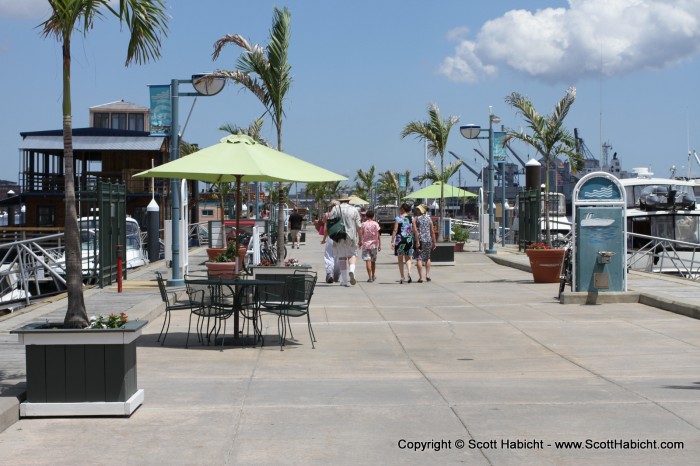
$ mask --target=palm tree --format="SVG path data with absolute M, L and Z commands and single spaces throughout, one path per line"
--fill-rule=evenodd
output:
M 441 193 L 444 193 L 444 185 L 448 184 L 451 177 L 456 173 L 457 173 L 463 163 L 462 160 L 457 160 L 456 162 L 450 163 L 440 171 L 437 168 L 433 160 L 429 160 L 427 173 L 418 176 L 418 182 L 429 181 L 432 183 L 441 182 Z
M 382 203 L 392 202 L 397 205 L 411 192 L 408 185 L 402 188 L 399 182 L 399 176 L 405 176 L 407 180 L 411 180 L 410 171 L 406 169 L 405 173 L 401 174 L 397 172 L 396 173 L 389 171 L 380 174 L 379 181 L 380 184 L 379 189 L 380 198 Z
M 368 199 L 374 187 L 375 183 L 375 175 L 376 169 L 373 164 L 366 173 L 363 169 L 358 169 L 355 178 L 356 183 L 354 190 L 356 195 L 361 198 L 366 199 L 371 203 L 371 199 Z
M 520 140 L 531 146 L 542 155 L 545 165 L 545 236 L 547 245 L 551 245 L 551 241 L 549 217 L 549 172 L 550 164 L 556 160 L 560 154 L 566 155 L 571 166 L 571 171 L 574 173 L 583 168 L 583 157 L 577 150 L 575 138 L 564 126 L 564 121 L 575 100 L 577 90 L 573 87 L 569 87 L 562 98 L 556 105 L 552 113 L 548 115 L 540 115 L 536 110 L 529 99 L 515 92 L 505 98 L 505 102 L 516 109 L 526 122 L 528 128 L 532 134 L 527 134 L 523 131 L 507 130 L 504 145 L 512 139 Z
M 271 147 L 271 144 L 262 137 L 262 127 L 264 123 L 264 118 L 259 118 L 252 121 L 247 128 L 240 127 L 231 123 L 227 123 L 218 128 L 220 130 L 235 135 L 245 135 L 249 136 L 258 142 L 266 146 Z
M 234 135 L 245 135 L 249 136 L 258 142 L 266 146 L 272 147 L 262 136 L 262 127 L 264 123 L 263 117 L 252 121 L 247 128 L 240 127 L 231 123 L 226 123 L 218 129 Z M 217 191 L 220 204 L 222 223 L 224 219 L 224 201 L 229 195 L 235 186 L 231 183 L 219 182 L 221 183 L 213 183 L 213 186 Z M 225 248 L 225 229 L 221 228 L 221 236 L 222 244 Z
M 126 24 L 130 32 L 130 36 L 125 63 L 125 67 L 134 62 L 141 64 L 160 57 L 161 36 L 167 36 L 167 23 L 168 17 L 162 0 L 118 0 L 118 6 L 111 0 L 48 0 L 51 10 L 49 18 L 41 24 L 43 37 L 55 37 L 62 47 L 63 63 L 62 105 L 63 123 L 65 187 L 65 224 L 66 284 L 68 296 L 67 312 L 64 321 L 64 328 L 84 328 L 89 324 L 83 294 L 80 238 L 75 197 L 74 161 L 72 135 L 71 80 L 71 43 L 73 32 L 77 31 L 85 36 L 93 28 L 95 18 L 101 18 L 107 12 L 118 18 L 121 24 Z
M 286 7 L 282 10 L 275 7 L 273 15 L 273 20 L 268 44 L 264 49 L 259 45 L 250 45 L 248 41 L 238 34 L 225 36 L 217 41 L 214 46 L 213 59 L 216 60 L 225 46 L 231 44 L 241 47 L 244 51 L 238 60 L 234 71 L 218 70 L 215 75 L 229 79 L 245 88 L 258 98 L 271 118 L 275 126 L 277 134 L 277 150 L 282 151 L 282 122 L 285 114 L 283 103 L 292 83 L 291 66 L 287 61 L 290 41 L 290 24 L 291 14 Z M 280 182 L 278 195 L 279 199 L 278 207 L 277 238 L 278 257 L 283 257 L 284 237 L 284 186 Z
M 313 196 L 319 213 L 320 218 L 325 210 L 324 206 L 328 205 L 332 198 L 338 196 L 343 187 L 340 181 L 333 182 L 316 182 L 308 183 L 306 187 L 306 194 Z
M 449 133 L 452 127 L 459 121 L 459 117 L 451 116 L 445 119 L 441 118 L 439 108 L 435 103 L 431 103 L 428 108 L 428 113 L 429 119 L 426 121 L 411 121 L 406 125 L 401 133 L 402 139 L 412 134 L 420 140 L 427 141 L 429 154 L 433 157 L 440 155 L 440 172 L 444 172 L 444 156 L 447 144 Z M 441 241 L 444 237 L 444 232 L 443 219 L 445 216 L 444 193 L 444 186 L 441 190 L 440 205 L 439 240 Z

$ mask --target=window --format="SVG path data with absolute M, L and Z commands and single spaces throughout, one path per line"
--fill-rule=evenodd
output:
M 204 216 L 214 216 L 214 210 L 212 209 L 203 209 L 201 210 L 201 214 L 204 218 Z
M 111 120 L 112 121 L 111 128 L 113 129 L 127 129 L 127 113 L 111 113 Z
M 93 126 L 96 128 L 110 128 L 110 117 L 109 113 L 94 113 L 93 122 Z
M 144 131 L 144 115 L 142 114 L 133 113 L 128 115 L 128 129 L 132 131 Z
M 51 206 L 39 206 L 37 209 L 37 225 L 40 227 L 51 227 L 56 226 L 55 221 L 55 207 Z

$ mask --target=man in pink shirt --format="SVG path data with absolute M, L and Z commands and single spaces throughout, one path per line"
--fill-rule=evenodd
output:
M 359 245 L 362 250 L 362 259 L 365 260 L 368 276 L 368 282 L 372 282 L 376 280 L 375 272 L 376 268 L 376 260 L 378 251 L 381 251 L 380 226 L 377 222 L 373 220 L 374 214 L 373 210 L 369 210 L 366 214 L 366 221 L 362 223 L 360 231 L 360 240 Z

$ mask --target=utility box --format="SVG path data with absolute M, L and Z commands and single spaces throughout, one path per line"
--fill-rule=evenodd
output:
M 573 291 L 587 292 L 614 292 L 627 291 L 626 258 L 626 222 L 625 211 L 626 207 L 625 192 L 618 179 L 606 172 L 594 172 L 583 177 L 575 186 L 573 197 L 573 243 L 574 247 L 573 260 Z

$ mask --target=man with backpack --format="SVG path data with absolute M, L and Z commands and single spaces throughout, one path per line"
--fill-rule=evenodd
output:
M 323 243 L 325 242 L 326 237 L 330 236 L 333 241 L 333 249 L 334 255 L 339 261 L 341 275 L 340 280 L 340 284 L 344 286 L 356 285 L 355 271 L 357 248 L 359 237 L 359 232 L 361 225 L 359 213 L 354 207 L 349 205 L 350 198 L 347 195 L 339 199 L 339 205 L 334 207 L 329 214 L 326 226 Z

